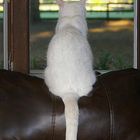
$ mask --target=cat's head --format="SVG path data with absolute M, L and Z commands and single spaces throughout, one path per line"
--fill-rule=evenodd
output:
M 79 15 L 77 16 L 85 16 L 85 10 L 86 12 L 85 7 L 86 0 L 74 1 L 69 1 L 57 0 L 57 4 L 59 5 L 59 16 L 61 17 L 65 16 L 70 17 Z

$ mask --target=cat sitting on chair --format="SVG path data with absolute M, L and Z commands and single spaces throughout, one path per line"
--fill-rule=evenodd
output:
M 86 96 L 91 91 L 94 84 L 96 80 L 95 73 L 93 70 L 93 58 L 92 54 L 91 49 L 87 40 L 87 32 L 86 13 L 85 6 L 86 0 L 83 0 L 75 2 L 65 2 L 62 0 L 57 0 L 59 7 L 59 18 L 56 27 L 55 33 L 53 37 L 50 42 L 47 53 L 47 67 L 45 70 L 45 81 L 51 93 L 62 98 L 65 106 L 66 131 L 66 140 L 77 140 L 78 122 L 79 112 L 78 103 L 78 99 L 82 96 Z

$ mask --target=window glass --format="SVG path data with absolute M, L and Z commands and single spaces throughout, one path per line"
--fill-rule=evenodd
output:
M 3 68 L 3 56 L 4 58 L 3 53 L 3 0 L 0 0 L 0 68 Z
M 133 4 L 133 0 L 88 0 L 86 8 L 87 10 L 87 19 L 89 30 L 88 35 L 88 39 L 92 48 L 94 56 L 94 61 L 95 65 L 94 67 L 99 70 L 112 70 L 123 69 L 133 67 L 133 28 L 134 24 L 133 21 L 134 13 Z M 35 70 L 44 69 L 46 65 L 46 53 L 49 41 L 54 33 L 56 23 L 58 16 L 58 6 L 56 5 L 54 0 L 30 0 L 30 68 Z

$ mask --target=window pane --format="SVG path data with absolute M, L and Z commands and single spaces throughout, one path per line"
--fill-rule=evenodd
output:
M 134 15 L 133 4 L 133 0 L 88 0 L 86 10 L 87 8 L 87 19 L 89 30 L 88 38 L 93 51 L 94 57 L 95 68 L 99 70 L 113 70 L 122 69 L 126 68 L 133 67 L 133 25 L 134 27 L 133 19 Z M 46 53 L 48 44 L 54 32 L 55 27 L 58 15 L 58 7 L 53 0 L 30 0 L 30 63 L 31 69 L 44 69 L 46 65 Z
M 4 61 L 3 57 L 4 59 L 3 52 L 3 2 L 4 1 L 0 0 L 0 69 L 3 68 L 3 59 Z
M 95 64 L 95 68 L 99 70 L 115 70 L 128 68 L 133 67 L 133 20 L 129 19 L 114 20 L 108 19 L 110 20 L 103 20 L 89 21 L 89 38 L 90 44 L 92 44 L 93 51 L 94 53 Z

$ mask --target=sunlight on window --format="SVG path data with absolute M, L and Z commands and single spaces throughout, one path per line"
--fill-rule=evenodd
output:
M 92 3 L 87 3 L 86 8 L 87 11 L 106 11 L 107 9 L 107 5 L 103 3 L 104 4 L 101 4 L 97 3 L 96 5 Z
M 45 5 L 40 5 L 39 8 L 40 11 L 58 11 L 59 8 L 58 7 L 56 4 L 43 4 Z
M 121 10 L 132 10 L 133 9 L 133 5 L 129 4 L 124 4 L 126 3 L 122 4 L 117 3 L 119 4 L 112 4 L 112 2 L 109 6 L 109 10 L 116 10 L 114 9 Z
M 132 0 L 87 0 L 87 3 L 131 3 L 134 1 Z M 55 3 L 55 1 L 53 0 L 39 0 L 40 3 Z M 79 1 L 77 0 L 71 0 L 74 1 Z M 63 0 L 66 1 L 70 1 L 68 0 Z M 0 0 L 0 1 L 4 1 L 2 0 Z
M 3 3 L 3 0 L 0 0 L 0 3 Z
M 42 3 L 45 1 L 41 0 L 38 2 Z
M 0 12 L 4 11 L 3 10 L 3 6 L 0 6 Z
M 124 0 L 126 1 L 122 0 L 88 0 L 87 3 L 86 7 L 87 11 L 105 11 L 110 10 L 108 11 L 119 10 L 131 10 L 133 7 L 134 6 L 130 3 L 133 3 L 133 0 Z M 58 9 L 58 5 L 56 5 L 54 1 L 50 0 L 46 1 L 47 0 L 40 0 L 39 3 L 40 3 L 39 6 L 39 10 L 42 11 L 58 11 L 59 7 Z M 78 0 L 73 0 L 76 1 Z

